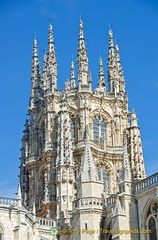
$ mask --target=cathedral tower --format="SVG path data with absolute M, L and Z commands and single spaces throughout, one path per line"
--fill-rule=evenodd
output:
M 47 53 L 44 56 L 42 72 L 40 69 L 40 64 L 38 59 L 37 40 L 34 40 L 33 49 L 31 80 L 32 84 L 29 109 L 28 113 L 29 117 L 25 124 L 25 128 L 22 142 L 20 172 L 20 183 L 22 194 L 23 203 L 31 209 L 35 208 L 37 217 L 50 218 L 56 221 L 59 228 L 69 227 L 77 230 L 98 229 L 102 226 L 108 208 L 113 202 L 118 192 L 124 191 L 128 181 L 132 189 L 132 184 L 145 178 L 145 173 L 140 132 L 137 122 L 136 114 L 134 110 L 128 111 L 128 100 L 120 57 L 119 46 L 114 44 L 112 29 L 109 33 L 108 70 L 108 81 L 105 80 L 103 62 L 102 58 L 99 59 L 98 73 L 98 86 L 95 90 L 91 88 L 92 79 L 88 64 L 88 56 L 86 47 L 82 20 L 80 20 L 79 27 L 78 52 L 77 57 L 78 75 L 75 74 L 74 61 L 70 66 L 70 78 L 65 81 L 65 89 L 61 90 L 57 88 L 58 75 L 57 74 L 57 63 L 52 25 L 49 26 Z M 99 232 L 94 234 L 90 235 L 88 239 L 99 239 Z M 86 235 L 82 234 L 70 239 L 86 239 Z M 117 197 L 116 204 L 120 210 L 120 203 Z M 121 205 L 121 213 L 124 214 L 123 209 Z M 91 213 L 91 218 L 86 216 Z M 94 220 L 92 225 L 91 219 Z

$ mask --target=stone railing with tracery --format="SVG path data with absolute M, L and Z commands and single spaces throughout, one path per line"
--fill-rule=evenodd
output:
M 13 198 L 1 197 L 0 198 L 0 205 L 13 206 L 15 206 L 15 208 L 18 204 L 18 199 Z
M 157 185 L 158 187 L 158 172 L 144 179 L 137 183 L 136 182 L 135 189 L 136 193 L 138 193 L 145 189 L 148 189 L 153 187 Z
M 106 208 L 110 208 L 114 206 L 116 202 L 116 196 L 114 195 L 115 196 L 111 196 L 106 199 Z
M 56 222 L 55 221 L 51 219 L 43 218 L 38 217 L 37 220 L 40 226 L 50 227 L 50 228 L 54 226 L 55 227 L 56 226 Z
M 87 198 L 82 198 L 74 201 L 73 204 L 73 210 L 80 208 L 84 209 L 89 208 L 94 208 L 94 207 L 98 209 L 102 209 L 103 207 L 103 200 L 102 198 L 92 197 L 85 197 Z

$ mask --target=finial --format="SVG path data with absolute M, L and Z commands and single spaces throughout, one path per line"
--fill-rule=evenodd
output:
M 21 191 L 20 183 L 19 182 L 18 187 L 17 199 L 18 201 L 18 207 L 21 207 L 22 202 Z
M 82 20 L 80 20 L 79 27 L 79 38 L 80 40 L 84 40 L 84 35 L 83 28 L 83 24 Z
M 110 31 L 109 29 L 109 48 L 112 47 L 114 47 L 114 43 L 113 34 L 112 28 Z
M 33 58 L 32 56 L 33 60 L 35 57 L 38 58 L 38 52 L 37 45 L 37 41 L 38 40 L 34 39 L 33 44 Z
M 113 23 L 112 25 L 109 21 L 109 30 L 113 28 Z
M 53 39 L 54 41 L 53 36 L 53 28 L 52 24 L 49 24 L 49 28 L 48 39 L 48 44 L 51 43 L 53 43 Z
M 75 79 L 76 81 L 75 76 L 75 72 L 74 63 L 72 60 L 71 64 L 70 77 L 70 84 L 73 89 L 74 87 L 75 89 L 76 85 Z
M 103 64 L 101 56 L 99 59 L 99 75 L 98 86 L 101 90 L 102 88 L 105 93 L 106 88 L 105 87 L 105 80 L 104 75 Z
M 47 93 L 50 92 L 54 93 L 57 86 L 57 68 L 56 55 L 54 43 L 53 30 L 53 28 L 52 24 L 49 24 L 48 37 L 48 48 L 46 62 L 46 72 L 48 79 L 47 77 L 46 90 Z
M 135 113 L 134 108 L 132 108 L 131 117 L 130 121 L 131 119 L 131 125 L 129 126 L 134 127 L 138 127 L 138 125 L 137 120 L 138 120 L 136 116 L 136 111 Z
M 21 189 L 20 184 L 19 182 L 18 187 L 17 199 L 21 200 Z
M 53 17 L 50 17 L 49 16 L 48 20 L 51 24 L 52 18 Z
M 35 31 L 33 35 L 34 39 L 36 39 L 36 33 Z
M 88 67 L 88 60 L 85 41 L 84 37 L 83 24 L 82 20 L 80 20 L 79 27 L 79 31 L 78 48 L 77 62 L 78 66 L 78 73 L 79 91 L 84 91 L 86 90 L 82 88 L 81 85 L 88 85 L 88 87 L 86 91 L 91 91 L 91 80 L 90 73 Z

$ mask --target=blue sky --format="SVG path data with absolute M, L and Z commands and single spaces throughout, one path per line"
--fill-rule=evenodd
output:
M 32 51 L 33 37 L 36 33 L 38 44 L 40 59 L 42 61 L 44 50 L 47 46 L 47 38 L 49 17 L 53 26 L 58 65 L 58 88 L 63 88 L 65 79 L 69 78 L 70 64 L 72 56 L 76 62 L 79 18 L 81 14 L 84 25 L 85 37 L 88 49 L 89 67 L 92 73 L 93 85 L 93 89 L 97 86 L 98 72 L 98 60 L 101 52 L 102 54 L 105 72 L 107 67 L 108 37 L 109 23 L 112 23 L 115 36 L 120 48 L 122 62 L 129 99 L 129 111 L 133 106 L 136 111 L 141 131 L 147 174 L 150 175 L 157 171 L 158 167 L 158 126 L 157 122 L 158 116 L 158 1 L 146 0 L 94 0 L 90 1 L 82 0 L 6 0 L 0 0 L 0 66 L 1 70 L 0 75 L 0 122 L 1 126 L 0 137 L 0 159 L 1 163 L 0 172 L 0 196 L 14 196 L 18 180 L 19 168 L 18 170 L 20 153 L 22 133 L 27 111 L 31 83 L 30 80 L 30 69 L 32 58 Z

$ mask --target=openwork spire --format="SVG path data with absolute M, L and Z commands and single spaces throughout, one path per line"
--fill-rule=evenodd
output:
M 114 43 L 113 32 L 111 29 L 109 32 L 109 44 L 108 59 L 108 66 L 112 66 L 111 65 L 114 60 L 115 54 Z
M 104 73 L 103 66 L 102 58 L 100 58 L 99 61 L 99 75 L 98 86 L 99 88 L 104 90 L 105 91 L 106 90 L 105 83 Z
M 34 38 L 33 47 L 33 53 L 32 60 L 33 58 L 32 63 L 31 79 L 32 81 L 32 88 L 36 88 L 40 86 L 40 70 L 38 56 L 37 40 L 35 39 Z
M 44 54 L 43 61 L 43 69 L 42 73 L 43 87 L 44 92 L 47 88 L 47 56 L 48 55 Z
M 117 93 L 125 93 L 125 84 L 124 79 L 121 62 L 120 59 L 120 54 L 118 44 L 114 45 L 114 42 L 113 33 L 111 29 L 109 32 L 109 44 L 108 61 L 108 76 L 109 88 L 110 92 L 116 93 L 115 94 L 115 98 L 117 95 Z
M 70 84 L 71 88 L 75 88 L 76 87 L 76 83 L 75 72 L 74 63 L 72 60 L 71 64 L 70 77 Z
M 83 55 L 87 55 L 86 51 L 86 47 L 84 46 L 86 46 L 84 37 L 84 33 L 83 24 L 82 20 L 80 20 L 79 27 L 79 39 L 78 48 L 78 52 L 82 54 Z
M 88 63 L 88 59 L 86 49 L 87 51 L 84 37 L 83 24 L 82 20 L 80 20 L 79 28 L 79 32 L 78 49 L 78 57 L 77 61 L 78 65 L 78 75 L 79 87 L 79 91 L 86 91 L 91 89 L 91 85 L 90 84 L 91 82 L 91 78 L 89 76 Z M 83 87 L 82 86 L 82 85 L 88 85 Z
M 48 40 L 48 44 L 47 61 L 47 88 L 48 92 L 53 93 L 54 93 L 54 90 L 57 86 L 57 69 L 56 54 L 55 50 L 53 34 L 52 26 L 50 23 L 49 27 Z
M 108 59 L 108 78 L 109 88 L 110 92 L 114 92 L 115 88 L 115 82 L 114 77 L 115 79 L 115 74 L 114 70 L 116 67 L 115 60 L 116 62 L 115 55 L 115 50 L 114 45 L 113 32 L 111 29 L 109 32 L 109 44 Z
M 31 68 L 32 68 L 31 75 L 32 86 L 31 90 L 30 103 L 30 107 L 32 108 L 36 106 L 36 104 L 40 98 L 41 96 L 41 83 L 40 68 L 39 64 L 38 55 L 37 40 L 35 39 L 34 38 L 33 47 L 32 65 Z
M 118 44 L 116 44 L 115 49 L 115 56 L 116 60 L 117 68 L 119 79 L 120 92 L 125 92 L 125 83 L 123 73 L 121 62 L 120 57 L 119 47 Z
M 135 112 L 133 108 L 131 114 L 129 121 L 130 119 L 130 129 L 129 127 L 130 135 L 131 155 L 131 164 L 133 171 L 135 180 L 138 181 L 139 181 L 146 177 L 145 169 L 144 164 L 144 160 L 142 146 L 140 131 L 140 129 L 137 122 L 138 120 Z

